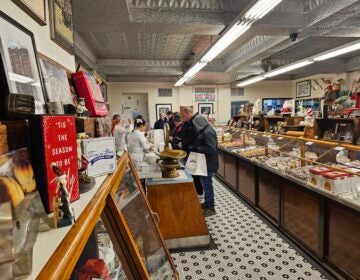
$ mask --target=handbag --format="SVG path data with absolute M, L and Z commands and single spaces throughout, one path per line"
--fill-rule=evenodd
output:
M 185 167 L 186 171 L 187 169 L 191 175 L 202 176 L 208 176 L 206 159 L 205 154 L 198 153 L 194 152 L 191 152 L 187 160 Z

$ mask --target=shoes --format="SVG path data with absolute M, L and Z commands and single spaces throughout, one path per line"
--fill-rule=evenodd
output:
M 205 200 L 204 199 L 204 195 L 198 195 L 199 202 L 202 204 L 203 204 Z
M 207 217 L 212 216 L 217 214 L 215 210 L 215 208 L 205 208 L 203 211 L 205 217 Z

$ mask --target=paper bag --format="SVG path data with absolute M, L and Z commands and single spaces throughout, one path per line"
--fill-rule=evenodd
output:
M 188 170 L 191 175 L 203 176 L 207 176 L 208 175 L 207 170 L 206 158 L 204 154 L 193 152 L 191 152 L 189 156 L 185 166 L 186 170 Z

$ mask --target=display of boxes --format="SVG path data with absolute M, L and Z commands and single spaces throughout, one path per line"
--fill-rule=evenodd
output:
M 93 118 L 76 118 L 76 132 L 79 133 L 86 133 L 89 137 L 94 138 L 96 134 L 95 121 L 95 119 Z
M 321 175 L 324 177 L 324 180 L 322 188 L 325 190 L 330 192 L 334 194 L 338 194 L 343 193 L 350 192 L 352 187 L 351 185 L 353 181 L 351 175 L 347 173 L 338 171 L 331 171 L 333 172 L 328 172 Z
M 324 181 L 324 177 L 321 175 L 328 172 L 331 172 L 332 170 L 328 168 L 320 166 L 315 166 L 317 167 L 310 168 L 309 173 L 310 171 L 310 176 L 308 182 L 310 184 L 318 188 L 322 188 Z
M 100 87 L 97 83 L 93 75 L 89 73 L 87 73 L 80 71 L 73 74 L 72 73 L 72 77 L 76 86 L 79 95 L 85 99 L 86 107 L 90 111 L 90 116 L 95 117 L 100 117 L 108 115 L 108 110 L 101 91 Z
M 82 150 L 84 155 L 89 161 L 87 172 L 87 176 L 98 176 L 114 172 L 116 168 L 116 161 L 115 138 L 113 137 L 100 137 L 102 138 L 86 139 L 82 140 Z
M 64 115 L 39 115 L 31 118 L 30 122 L 31 154 L 32 165 L 34 166 L 35 176 L 39 191 L 44 205 L 48 212 L 53 212 L 53 198 L 59 188 L 59 175 L 54 172 L 57 167 L 67 178 L 67 188 L 69 195 L 70 202 L 77 200 L 79 197 L 79 185 L 78 174 L 77 151 L 75 124 L 74 116 Z

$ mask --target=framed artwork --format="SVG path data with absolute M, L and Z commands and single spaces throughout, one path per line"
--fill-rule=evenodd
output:
M 57 63 L 53 62 L 49 59 L 42 55 L 39 55 L 41 69 L 42 71 L 46 94 L 49 102 L 62 102 L 62 104 L 69 104 L 74 105 L 72 96 L 66 72 L 64 68 L 60 67 Z
M 43 82 L 40 73 L 40 69 L 38 64 L 37 53 L 33 34 L 28 30 L 0 11 L 0 56 L 1 60 L 0 67 L 0 90 L 5 94 L 16 94 L 33 95 L 35 102 L 35 114 L 45 114 L 46 112 L 45 101 L 43 89 Z
M 47 24 L 46 19 L 46 0 L 11 0 L 15 3 L 37 22 L 41 25 L 43 26 Z
M 208 115 L 213 114 L 213 103 L 199 103 L 198 106 L 198 113 L 201 114 Z
M 306 80 L 304 81 L 298 82 L 296 85 L 296 98 L 308 97 L 311 96 L 311 80 Z
M 72 0 L 49 0 L 50 17 L 50 21 L 51 39 L 53 40 L 62 47 L 70 53 L 73 54 L 73 43 L 74 45 L 73 36 L 73 25 L 72 4 Z
M 166 114 L 168 111 L 172 111 L 172 104 L 157 104 L 155 105 L 156 107 L 156 119 L 158 120 L 160 116 L 160 113 L 162 113 Z

